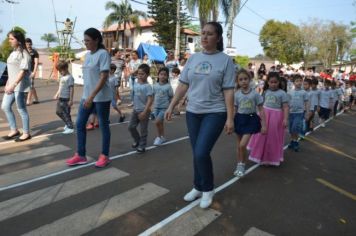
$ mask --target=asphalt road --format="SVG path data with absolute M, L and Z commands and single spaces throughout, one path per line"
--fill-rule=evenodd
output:
M 176 116 L 173 121 L 166 123 L 166 136 L 169 142 L 159 147 L 152 146 L 156 132 L 153 122 L 149 126 L 149 147 L 145 154 L 139 154 L 130 148 L 132 142 L 127 129 L 127 123 L 117 124 L 117 114 L 111 113 L 111 131 L 112 135 L 110 156 L 113 162 L 105 169 L 95 169 L 92 162 L 84 166 L 68 168 L 65 164 L 65 159 L 72 155 L 75 150 L 75 134 L 69 135 L 60 134 L 63 124 L 55 114 L 55 101 L 51 99 L 58 86 L 55 82 L 40 81 L 37 89 L 41 103 L 29 107 L 33 139 L 22 144 L 0 140 L 0 235 L 139 235 L 241 235 L 356 235 L 356 112 L 352 111 L 330 120 L 325 128 L 319 128 L 302 141 L 300 153 L 285 150 L 285 160 L 280 167 L 266 167 L 248 163 L 248 174 L 240 179 L 233 176 L 235 165 L 235 136 L 221 135 L 212 153 L 214 165 L 216 192 L 212 206 L 206 210 L 199 209 L 198 201 L 187 203 L 181 198 L 192 188 L 192 155 L 186 128 L 184 115 Z M 100 130 L 88 131 L 87 154 L 94 161 L 100 153 Z M 0 111 L 0 136 L 6 135 L 7 127 L 4 113 Z M 82 87 L 75 86 L 76 102 L 72 113 L 75 118 Z M 129 118 L 130 110 L 127 106 L 127 91 L 124 91 L 122 108 Z

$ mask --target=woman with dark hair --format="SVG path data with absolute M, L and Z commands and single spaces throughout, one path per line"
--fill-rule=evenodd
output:
M 29 116 L 26 107 L 26 94 L 29 90 L 30 86 L 30 82 L 29 78 L 30 74 L 30 66 L 31 58 L 26 48 L 24 34 L 19 31 L 12 31 L 7 34 L 10 45 L 14 49 L 7 60 L 8 78 L 5 88 L 5 93 L 2 102 L 1 108 L 5 112 L 10 128 L 10 133 L 2 139 L 8 140 L 15 139 L 15 141 L 20 142 L 25 141 L 31 138 L 29 126 Z M 17 109 L 21 117 L 23 128 L 23 133 L 21 136 L 16 124 L 15 116 L 12 110 L 12 106 L 15 101 L 16 103 Z
M 170 105 L 165 114 L 166 119 L 170 120 L 175 106 L 188 91 L 188 103 L 186 117 L 187 126 L 193 152 L 194 174 L 194 185 L 192 190 L 184 196 L 184 201 L 192 201 L 201 196 L 200 208 L 208 208 L 212 202 L 214 191 L 213 171 L 212 162 L 210 154 L 215 143 L 223 130 L 228 134 L 233 133 L 234 103 L 235 71 L 233 62 L 231 58 L 223 52 L 223 47 L 222 26 L 216 22 L 209 22 L 203 27 L 201 35 L 201 43 L 203 51 L 192 55 L 188 60 L 181 75 L 175 95 Z
M 108 80 L 111 60 L 109 55 L 102 42 L 103 40 L 100 31 L 94 28 L 89 28 L 84 33 L 84 42 L 86 47 L 90 52 L 87 53 L 83 64 L 83 76 L 84 86 L 82 98 L 78 110 L 78 115 L 76 123 L 77 131 L 77 153 L 66 161 L 69 166 L 78 165 L 87 163 L 86 152 L 86 124 L 90 115 L 95 108 L 102 136 L 102 150 L 98 160 L 95 164 L 96 167 L 104 167 L 110 163 L 109 155 L 110 139 L 109 117 L 110 111 L 110 106 L 112 95 Z
M 265 76 L 267 72 L 266 71 L 266 67 L 264 63 L 261 63 L 257 73 L 260 78 L 261 75 L 261 77 Z

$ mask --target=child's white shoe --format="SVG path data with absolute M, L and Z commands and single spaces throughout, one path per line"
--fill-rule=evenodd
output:
M 213 200 L 214 193 L 214 189 L 213 191 L 205 192 L 202 193 L 202 197 L 200 203 L 200 207 L 204 209 L 209 207 L 211 204 Z
M 197 190 L 194 187 L 191 191 L 184 196 L 184 200 L 189 202 L 193 201 L 198 198 L 202 195 L 202 192 Z

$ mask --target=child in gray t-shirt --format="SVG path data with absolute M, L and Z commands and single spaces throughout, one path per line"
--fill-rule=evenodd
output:
M 147 79 L 149 75 L 150 71 L 150 67 L 146 64 L 142 64 L 138 67 L 137 78 L 138 80 L 134 87 L 133 92 L 133 109 L 130 122 L 128 128 L 133 139 L 134 139 L 134 143 L 132 144 L 132 148 L 136 148 L 137 152 L 141 153 L 145 152 L 145 149 L 147 141 L 148 129 L 147 131 L 149 118 L 150 110 L 153 100 L 153 91 L 151 85 L 147 83 Z M 140 125 L 141 132 L 140 133 L 136 130 L 138 125 Z
M 111 104 L 113 109 L 118 113 L 119 117 L 119 123 L 123 122 L 125 120 L 125 116 L 118 107 L 117 102 L 119 98 L 119 94 L 118 90 L 119 84 L 119 80 L 115 73 L 115 72 L 117 68 L 115 64 L 111 64 L 110 66 L 109 81 L 109 85 L 112 92 L 112 97 Z
M 57 70 L 60 72 L 61 76 L 59 80 L 59 88 L 54 97 L 57 101 L 57 103 L 56 114 L 63 120 L 65 124 L 63 134 L 70 134 L 74 132 L 73 126 L 73 122 L 72 122 L 70 113 L 71 109 L 72 104 L 73 106 L 74 85 L 74 81 L 73 77 L 69 74 L 68 67 L 68 63 L 64 61 L 60 61 L 56 66 Z
M 169 69 L 166 67 L 164 67 L 159 70 L 158 75 L 158 82 L 154 84 L 153 88 L 154 96 L 154 100 L 153 107 L 154 109 L 153 114 L 155 118 L 155 122 L 157 130 L 158 135 L 155 139 L 154 141 L 154 145 L 159 145 L 163 144 L 166 140 L 164 136 L 164 127 L 163 123 L 164 119 L 164 114 L 169 105 L 170 102 L 173 96 L 173 91 L 172 87 L 168 81 L 169 75 Z

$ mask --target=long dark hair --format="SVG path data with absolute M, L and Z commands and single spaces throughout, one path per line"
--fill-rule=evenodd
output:
M 89 29 L 85 30 L 84 35 L 86 35 L 90 37 L 90 38 L 94 40 L 98 40 L 97 50 L 102 49 L 106 49 L 104 45 L 103 44 L 103 39 L 101 34 L 100 31 L 95 28 L 87 28 Z
M 157 82 L 159 82 L 159 74 L 162 72 L 166 72 L 167 76 L 168 76 L 167 79 L 166 83 L 168 83 L 169 75 L 169 69 L 167 67 L 164 67 L 160 68 L 157 75 L 158 75 L 157 78 Z
M 220 23 L 212 21 L 207 23 L 206 24 L 206 25 L 210 25 L 214 26 L 214 27 L 219 38 L 220 38 L 217 44 L 217 47 L 216 47 L 218 51 L 223 51 L 224 48 L 223 43 L 223 29 Z
M 17 40 L 19 45 L 18 45 L 21 52 L 22 54 L 24 50 L 28 52 L 26 46 L 25 41 L 25 37 L 23 33 L 21 31 L 17 30 L 14 30 L 10 31 L 7 35 L 8 38 L 10 34 Z
M 281 78 L 278 72 L 269 72 L 267 76 L 267 78 L 264 84 L 263 91 L 264 94 L 269 88 L 269 84 L 268 83 L 271 78 L 276 78 L 278 80 L 279 84 L 279 89 L 283 89 L 283 85 L 281 79 Z

